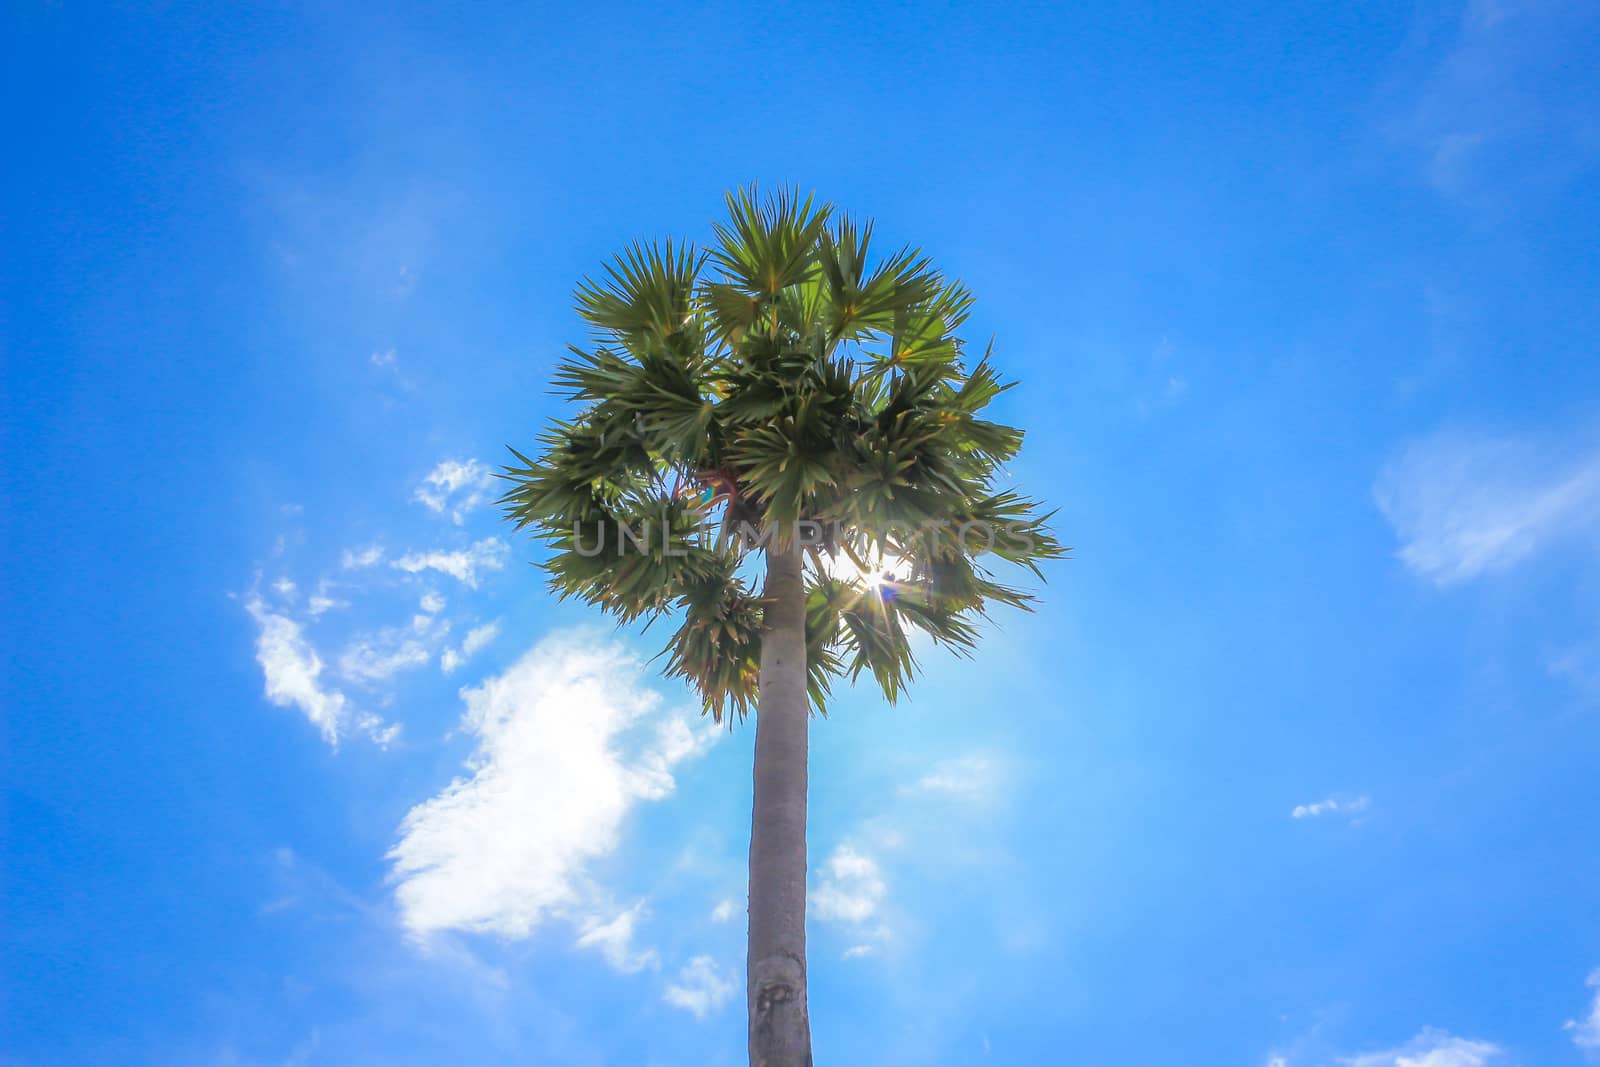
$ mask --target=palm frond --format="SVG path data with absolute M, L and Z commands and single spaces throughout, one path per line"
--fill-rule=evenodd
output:
M 787 189 L 761 199 L 755 186 L 729 193 L 726 202 L 730 221 L 712 225 L 719 244 L 710 255 L 730 283 L 748 293 L 772 301 L 785 289 L 809 279 L 817 270 L 816 249 L 832 207 L 817 203 L 812 195 L 801 201 L 797 189 Z
M 698 273 L 706 257 L 687 244 L 674 245 L 670 239 L 662 244 L 636 242 L 604 266 L 604 277 L 583 279 L 576 292 L 578 313 L 593 326 L 634 343 L 663 339 L 685 328 L 692 316 Z

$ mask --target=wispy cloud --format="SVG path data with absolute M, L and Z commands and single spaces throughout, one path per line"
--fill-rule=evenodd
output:
M 264 586 L 259 576 L 244 604 L 257 626 L 256 656 L 265 677 L 267 698 L 276 705 L 298 707 L 332 745 L 354 733 L 362 733 L 385 745 L 400 731 L 371 711 L 355 708 L 345 692 L 327 680 L 330 674 L 346 684 L 364 687 L 367 697 L 385 705 L 396 695 L 388 690 L 373 694 L 401 673 L 431 664 L 437 656 L 452 671 L 497 636 L 498 623 L 477 626 L 455 648 L 443 648 L 453 623 L 442 614 L 448 603 L 436 589 L 423 588 L 410 617 L 389 622 L 366 619 L 369 625 L 345 636 L 342 650 L 329 662 L 309 634 L 330 610 L 351 608 L 351 598 L 372 591 L 372 586 L 419 585 L 415 580 L 380 581 L 372 570 L 387 560 L 391 568 L 415 576 L 437 571 L 475 589 L 483 572 L 502 569 L 510 548 L 492 536 L 464 548 L 415 551 L 391 561 L 380 543 L 351 547 L 340 553 L 337 576 L 324 574 L 316 581 L 312 595 L 303 597 L 300 585 L 285 574 Z
M 1374 488 L 1375 501 L 1401 542 L 1398 557 L 1414 572 L 1444 587 L 1491 572 L 1506 569 L 1559 540 L 1600 529 L 1600 451 L 1542 444 L 1530 440 L 1441 433 L 1409 445 L 1382 471 Z
M 593 915 L 582 920 L 576 944 L 580 947 L 597 949 L 612 967 L 621 973 L 633 973 L 645 968 L 659 965 L 658 954 L 652 949 L 638 949 L 634 943 L 636 930 L 645 913 L 644 903 L 640 902 L 608 919 Z
M 1409 1040 L 1396 1046 L 1352 1054 L 1339 1051 L 1330 1045 L 1319 1024 L 1286 1047 L 1273 1050 L 1265 1062 L 1266 1067 L 1408 1067 L 1509 1067 L 1508 1054 L 1500 1045 L 1484 1040 L 1459 1037 L 1441 1029 L 1426 1027 Z
M 479 541 L 465 549 L 450 551 L 440 549 L 411 552 L 390 562 L 393 568 L 413 574 L 432 569 L 454 578 L 471 588 L 477 588 L 480 570 L 502 570 L 510 548 L 496 537 L 490 537 Z
M 700 955 L 692 958 L 682 967 L 676 979 L 665 987 L 663 998 L 667 1004 L 687 1010 L 698 1019 L 704 1019 L 713 1011 L 725 1004 L 733 997 L 737 989 L 734 979 L 723 971 L 710 956 Z
M 393 628 L 387 628 L 356 638 L 344 649 L 339 658 L 339 674 L 349 680 L 364 683 L 384 682 L 400 672 L 425 666 L 432 660 L 432 654 L 424 643 L 410 632 Z
M 723 899 L 714 906 L 710 916 L 712 922 L 720 924 L 731 921 L 736 912 L 737 904 L 731 899 Z
M 246 609 L 258 625 L 256 657 L 264 676 L 266 697 L 280 707 L 298 707 L 330 744 L 337 744 L 347 705 L 345 696 L 336 689 L 325 687 L 320 680 L 325 665 L 316 651 L 305 638 L 301 626 L 288 616 L 272 612 L 257 595 L 246 600 Z
M 1414 73 L 1401 79 L 1388 135 L 1440 195 L 1467 205 L 1497 209 L 1539 190 L 1562 185 L 1592 167 L 1600 152 L 1593 134 L 1593 122 L 1572 75 L 1583 67 L 1583 42 L 1591 38 L 1597 23 L 1594 5 L 1575 0 L 1532 3 L 1521 0 L 1473 0 L 1465 6 L 1451 39 L 1442 51 L 1421 53 Z
M 1568 1021 L 1564 1028 L 1570 1032 L 1574 1043 L 1578 1048 L 1591 1055 L 1600 1056 L 1600 968 L 1588 975 L 1587 986 L 1596 990 L 1587 1017 Z
M 1343 798 L 1329 797 L 1323 800 L 1295 806 L 1290 813 L 1293 819 L 1302 819 L 1338 815 L 1353 818 L 1367 812 L 1371 805 L 1370 798 L 1364 794 L 1351 798 Z
M 638 910 L 614 915 L 606 894 L 589 876 L 588 865 L 618 847 L 623 821 L 639 802 L 662 798 L 674 789 L 673 769 L 709 744 L 715 733 L 692 729 L 682 717 L 661 717 L 656 695 L 639 684 L 640 666 L 619 647 L 584 635 L 558 634 L 538 643 L 506 671 L 464 691 L 463 728 L 478 740 L 466 774 L 408 813 L 390 855 L 397 902 L 405 925 L 415 936 L 452 928 L 521 938 L 552 917 L 573 923 L 580 938 L 626 970 L 640 957 L 631 945 Z
M 384 551 L 380 545 L 368 545 L 363 547 L 347 549 L 341 555 L 341 567 L 345 569 L 363 569 L 374 566 L 382 561 L 384 557 Z
M 306 600 L 306 613 L 313 618 L 319 617 L 329 611 L 349 607 L 349 602 L 332 596 L 333 585 L 326 577 L 318 581 L 317 591 Z
M 997 779 L 997 767 L 990 757 L 973 755 L 943 760 L 933 766 L 926 774 L 901 790 L 905 793 L 925 793 L 946 794 L 971 799 L 988 795 L 994 790 Z
M 458 648 L 446 649 L 440 659 L 441 670 L 446 673 L 452 673 L 465 663 L 473 656 L 497 638 L 500 632 L 500 622 L 496 620 L 469 630 Z
M 1339 1062 L 1347 1067 L 1486 1067 L 1505 1062 L 1503 1049 L 1492 1043 L 1453 1036 L 1442 1030 L 1427 1028 L 1405 1044 L 1388 1049 L 1342 1058 Z
M 1551 675 L 1566 680 L 1582 692 L 1594 697 L 1600 697 L 1600 640 L 1590 640 L 1570 645 L 1560 652 L 1548 658 L 1546 666 Z
M 873 917 L 886 892 L 886 887 L 877 862 L 874 858 L 850 845 L 841 845 L 835 849 L 823 865 L 821 878 L 810 895 L 811 912 L 818 920 L 862 923 Z
M 381 745 L 387 745 L 399 732 L 399 726 L 385 724 L 381 718 L 370 712 L 356 712 L 342 692 L 323 683 L 324 661 L 306 636 L 301 624 L 287 615 L 272 609 L 258 595 L 252 594 L 246 601 L 245 608 L 258 625 L 256 657 L 263 673 L 266 698 L 277 706 L 298 708 L 330 744 L 336 746 L 342 737 L 354 730 L 365 734 Z
M 474 458 L 465 461 L 447 460 L 440 462 L 423 480 L 414 492 L 413 499 L 437 514 L 446 515 L 457 525 L 462 524 L 466 515 L 490 499 L 494 476 L 487 467 Z

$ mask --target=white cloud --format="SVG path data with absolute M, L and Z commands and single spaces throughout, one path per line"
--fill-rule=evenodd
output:
M 700 955 L 688 961 L 681 969 L 676 980 L 667 985 L 663 995 L 666 1003 L 690 1012 L 698 1019 L 702 1019 L 731 999 L 738 988 L 732 976 L 727 976 L 710 956 Z
M 432 615 L 442 611 L 446 604 L 445 599 L 436 592 L 430 591 L 422 596 L 419 603 L 420 610 L 425 614 Z
M 1442 433 L 1410 445 L 1381 472 L 1373 492 L 1378 506 L 1400 540 L 1399 558 L 1418 574 L 1444 587 L 1511 566 L 1560 539 L 1600 529 L 1600 452 L 1542 447 L 1530 441 Z
M 1579 1020 L 1570 1020 L 1564 1026 L 1571 1033 L 1574 1044 L 1586 1053 L 1600 1054 L 1600 968 L 1589 974 L 1586 985 L 1596 990 L 1587 1018 Z
M 385 749 L 401 733 L 402 727 L 400 723 L 385 725 L 384 721 L 374 713 L 362 712 L 356 716 L 356 726 L 381 748 Z
M 500 634 L 500 623 L 496 620 L 468 631 L 458 649 L 446 649 L 441 656 L 440 665 L 443 673 L 451 673 L 495 639 Z
M 597 916 L 591 916 L 582 921 L 576 943 L 579 947 L 596 948 L 612 967 L 622 973 L 633 973 L 646 967 L 658 965 L 658 956 L 652 949 L 639 950 L 634 947 L 634 934 L 645 910 L 642 902 L 604 921 Z
M 493 475 L 487 467 L 474 458 L 465 461 L 447 460 L 440 463 L 428 474 L 414 492 L 413 499 L 438 514 L 448 514 L 455 524 L 460 525 L 468 513 L 490 499 L 489 491 L 493 484 Z
M 910 786 L 905 788 L 902 792 L 929 792 L 956 795 L 971 799 L 990 793 L 995 785 L 996 769 L 991 759 L 979 756 L 968 756 L 939 762 L 926 774 Z
M 723 899 L 714 906 L 710 918 L 713 923 L 721 924 L 731 921 L 736 912 L 736 903 L 731 899 Z
M 298 707 L 329 744 L 336 746 L 341 737 L 348 734 L 352 726 L 385 747 L 399 732 L 399 726 L 386 726 L 381 718 L 370 712 L 354 713 L 343 693 L 322 683 L 323 661 L 304 634 L 301 624 L 287 616 L 269 610 L 258 596 L 252 595 L 246 603 L 246 609 L 258 625 L 256 658 L 263 671 L 266 698 L 279 707 Z
M 424 552 L 412 552 L 390 562 L 392 567 L 413 574 L 432 569 L 455 578 L 471 588 L 477 588 L 479 570 L 498 570 L 503 568 L 510 547 L 496 537 L 490 537 L 479 541 L 466 549 L 453 551 L 435 550 Z
M 346 699 L 338 690 L 323 687 L 320 681 L 323 664 L 315 650 L 305 638 L 299 624 L 286 616 L 269 611 L 259 597 L 253 596 L 246 603 L 247 610 L 259 625 L 256 658 L 263 671 L 267 699 L 281 707 L 297 706 L 319 730 L 330 744 L 337 744 L 340 728 L 346 712 Z
M 1363 795 L 1348 799 L 1332 797 L 1311 803 L 1298 805 L 1291 810 L 1291 818 L 1298 819 L 1312 818 L 1337 814 L 1353 818 L 1367 811 L 1371 804 L 1370 797 Z
M 822 877 L 810 894 L 810 912 L 817 920 L 862 923 L 873 917 L 886 893 L 886 887 L 877 862 L 870 856 L 849 845 L 841 845 L 835 849 L 823 866 Z
M 350 607 L 349 602 L 335 598 L 329 594 L 329 583 L 324 579 L 318 583 L 318 591 L 308 598 L 306 608 L 307 614 L 314 618 L 318 617 L 331 610 Z
M 418 936 L 448 928 L 522 938 L 553 916 L 575 924 L 582 939 L 626 964 L 639 956 L 628 944 L 638 917 L 595 921 L 610 911 L 606 893 L 587 874 L 588 864 L 617 848 L 625 818 L 639 801 L 661 798 L 673 789 L 673 767 L 714 740 L 715 731 L 704 730 L 684 743 L 689 724 L 676 717 L 663 721 L 655 712 L 657 696 L 639 684 L 639 665 L 621 649 L 584 634 L 564 634 L 544 639 L 504 672 L 461 692 L 466 705 L 462 727 L 478 740 L 466 774 L 408 813 L 390 855 L 396 898 L 405 925 Z
M 416 382 L 406 373 L 399 361 L 397 351 L 391 348 L 385 350 L 372 352 L 369 357 L 369 363 L 381 373 L 392 384 L 402 390 L 409 392 L 417 388 Z M 393 295 L 404 296 L 403 292 L 395 290 Z
M 348 549 L 343 552 L 341 559 L 341 566 L 345 569 L 363 569 L 373 566 L 382 561 L 384 557 L 384 552 L 380 545 L 371 545 L 360 548 Z
M 431 659 L 431 653 L 419 640 L 391 628 L 357 638 L 340 654 L 339 671 L 342 676 L 350 680 L 367 683 L 384 681 L 400 672 L 425 666 Z
M 651 740 L 630 769 L 630 786 L 641 798 L 651 800 L 660 799 L 671 793 L 675 785 L 671 769 L 679 762 L 698 755 L 715 742 L 719 734 L 703 725 L 691 725 L 691 721 L 679 715 L 657 721 Z
M 1503 1062 L 1503 1049 L 1489 1042 L 1460 1038 L 1432 1028 L 1426 1028 L 1410 1041 L 1394 1048 L 1341 1059 L 1340 1063 L 1348 1067 L 1486 1067 Z

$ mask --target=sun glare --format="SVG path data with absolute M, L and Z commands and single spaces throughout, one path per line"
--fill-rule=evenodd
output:
M 865 589 L 876 591 L 887 581 L 904 579 L 909 576 L 910 567 L 908 561 L 875 553 L 863 556 L 864 566 L 860 565 L 844 551 L 822 556 L 825 571 L 833 578 L 858 585 Z

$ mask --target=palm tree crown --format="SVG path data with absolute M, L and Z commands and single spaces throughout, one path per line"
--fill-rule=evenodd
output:
M 583 408 L 545 433 L 538 460 L 516 451 L 503 504 L 518 528 L 530 527 L 548 544 L 551 585 L 626 620 L 672 614 L 682 619 L 667 647 L 669 672 L 693 683 L 713 717 L 744 716 L 756 701 L 764 611 L 745 562 L 755 550 L 800 548 L 806 559 L 806 667 L 811 704 L 821 711 L 834 678 L 868 672 L 893 702 L 916 670 L 908 629 L 964 654 L 974 647 L 977 621 L 994 602 L 1027 609 L 1032 597 L 992 577 L 993 561 L 1029 567 L 1064 554 L 1035 503 L 1001 484 L 1005 465 L 1021 448 L 1022 431 L 982 418 L 985 409 L 1005 388 L 986 353 L 969 368 L 958 332 L 974 298 L 914 248 L 876 259 L 870 251 L 872 227 L 791 191 L 760 199 L 753 189 L 732 193 L 710 251 L 675 243 L 633 245 L 577 290 L 577 310 L 596 333 L 591 347 L 571 349 L 555 380 Z

